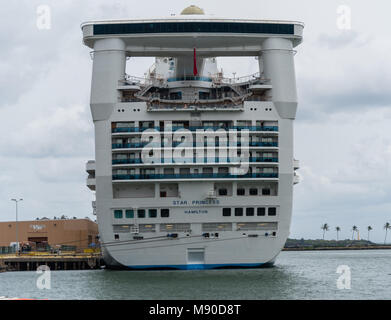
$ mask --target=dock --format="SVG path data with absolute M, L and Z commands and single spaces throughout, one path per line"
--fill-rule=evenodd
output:
M 60 255 L 52 254 L 43 254 L 31 255 L 33 254 L 26 255 L 8 254 L 6 255 L 0 255 L 0 272 L 9 271 L 36 271 L 39 266 L 45 265 L 49 267 L 51 271 L 60 270 L 84 270 L 99 269 L 103 267 L 104 263 L 101 254 L 74 254 L 68 255 L 64 254 Z

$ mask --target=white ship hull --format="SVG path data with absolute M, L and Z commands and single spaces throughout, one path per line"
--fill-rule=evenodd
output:
M 272 266 L 277 256 L 281 250 L 281 240 L 278 246 L 276 239 L 256 238 L 250 238 L 247 236 L 238 236 L 235 231 L 218 240 L 212 239 L 204 240 L 197 237 L 193 238 L 158 240 L 156 244 L 146 239 L 144 244 L 142 240 L 136 243 L 123 245 L 116 249 L 109 249 L 105 248 L 104 257 L 109 268 L 150 269 L 179 269 L 184 270 L 205 269 L 228 268 L 255 268 Z M 189 261 L 189 252 L 196 250 L 203 253 L 198 261 Z
M 99 227 L 101 246 L 108 267 L 136 269 L 200 269 L 271 266 L 287 240 L 291 221 L 293 184 L 297 183 L 296 171 L 298 164 L 293 157 L 293 127 L 297 106 L 293 50 L 302 40 L 303 25 L 297 22 L 217 19 L 210 17 L 176 16 L 168 19 L 89 22 L 82 25 L 84 43 L 93 50 L 93 69 L 91 95 L 91 111 L 94 122 L 96 160 L 87 163 L 87 185 L 96 192 L 95 210 Z M 260 64 L 257 74 L 244 78 L 226 79 L 217 69 L 217 56 L 255 56 Z M 143 80 L 125 75 L 126 59 L 139 56 L 157 56 L 155 64 Z M 197 137 L 199 129 L 206 133 L 199 144 Z M 234 168 L 246 167 L 245 173 L 235 173 Z M 229 133 L 236 134 L 236 141 Z

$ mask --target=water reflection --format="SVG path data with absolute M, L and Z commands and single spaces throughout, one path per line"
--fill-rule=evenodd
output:
M 51 272 L 51 290 L 39 290 L 36 286 L 36 282 L 39 275 L 34 272 L 12 272 L 0 273 L 0 296 L 44 299 L 138 299 L 142 300 L 163 299 L 220 299 L 224 300 L 257 299 L 391 299 L 391 266 L 389 262 L 391 257 L 391 250 L 369 251 L 313 252 L 282 252 L 278 258 L 275 267 L 271 268 L 257 269 L 170 271 L 122 271 L 102 270 L 80 271 L 61 271 Z M 339 265 L 349 265 L 352 276 L 351 290 L 339 290 L 336 285 L 338 275 L 335 271 Z

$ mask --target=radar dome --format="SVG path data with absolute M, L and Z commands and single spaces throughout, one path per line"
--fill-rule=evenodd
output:
M 205 14 L 203 10 L 203 9 L 200 8 L 194 5 L 192 5 L 184 9 L 181 13 L 181 15 L 203 15 Z

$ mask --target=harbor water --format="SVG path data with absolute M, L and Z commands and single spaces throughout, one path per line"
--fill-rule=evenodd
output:
M 282 252 L 277 259 L 275 267 L 262 269 L 207 270 L 203 271 L 135 271 L 92 270 L 80 271 L 51 271 L 50 274 L 38 273 L 34 271 L 26 272 L 8 272 L 0 273 L 0 296 L 42 299 L 135 299 L 140 300 L 171 299 L 175 300 L 188 299 L 216 299 L 220 300 L 261 299 L 391 299 L 391 250 L 366 250 L 352 251 L 343 251 L 306 251 Z M 38 288 L 42 276 L 49 276 L 46 286 L 51 288 Z M 345 286 L 341 287 L 341 277 L 349 276 L 350 272 L 350 289 L 345 277 L 342 282 Z M 337 273 L 338 268 L 343 269 L 343 273 Z

